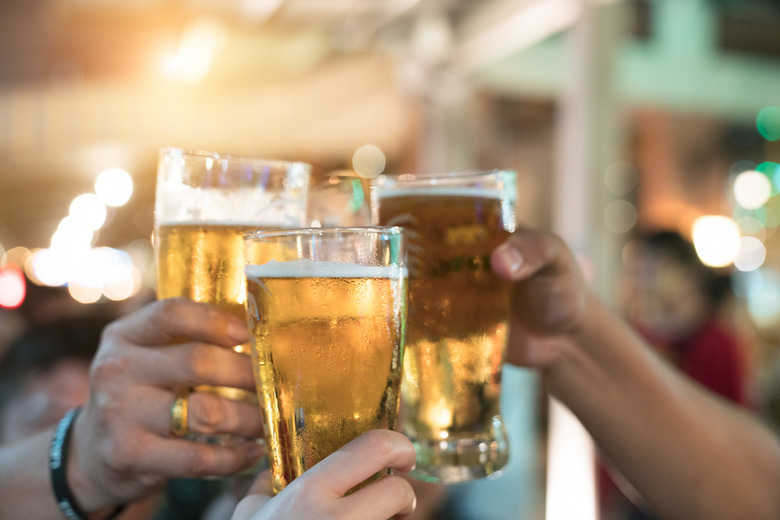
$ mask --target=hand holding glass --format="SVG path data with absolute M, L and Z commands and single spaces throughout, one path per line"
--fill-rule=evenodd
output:
M 189 151 L 176 148 L 162 148 L 159 153 L 156 192 L 154 241 L 156 257 L 158 299 L 185 297 L 196 301 L 214 304 L 245 321 L 246 285 L 244 275 L 244 232 L 261 228 L 286 228 L 304 225 L 306 214 L 306 199 L 311 167 L 304 163 L 221 155 L 213 152 Z M 239 389 L 200 387 L 196 390 L 212 392 L 234 399 L 254 399 L 254 395 Z M 193 440 L 220 441 L 219 437 L 187 436 Z M 248 345 L 236 345 L 235 351 L 248 353 Z
M 405 226 L 409 235 L 410 265 L 409 312 L 401 403 L 401 429 L 413 442 L 417 451 L 417 463 L 412 475 L 430 482 L 453 483 L 487 476 L 500 470 L 508 461 L 508 442 L 499 407 L 501 373 L 506 342 L 510 305 L 510 286 L 491 271 L 489 260 L 492 251 L 515 230 L 515 173 L 508 171 L 432 175 L 383 175 L 371 182 L 371 203 L 375 224 Z
M 402 366 L 407 287 L 406 251 L 401 228 L 318 228 L 246 234 L 247 313 L 253 333 L 253 357 L 259 397 L 264 413 L 266 438 L 273 479 L 273 492 L 278 493 L 295 478 L 337 449 L 366 431 L 374 429 L 394 429 L 396 420 Z

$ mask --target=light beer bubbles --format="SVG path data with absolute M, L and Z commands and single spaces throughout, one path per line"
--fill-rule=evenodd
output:
M 761 267 L 765 261 L 767 252 L 763 243 L 757 238 L 750 236 L 745 236 L 740 239 L 739 246 L 739 250 L 734 262 L 735 267 L 741 271 L 753 271 Z
M 698 218 L 693 225 L 693 241 L 697 254 L 703 263 L 711 267 L 724 267 L 732 263 L 736 257 L 739 250 L 740 238 L 739 228 L 733 220 L 725 216 L 709 215 Z
M 76 197 L 70 205 L 69 215 L 75 219 L 79 225 L 89 230 L 94 231 L 102 227 L 106 220 L 107 212 L 106 206 L 98 196 L 92 193 L 86 193 Z
M 747 209 L 755 209 L 764 205 L 770 197 L 772 192 L 772 188 L 771 181 L 763 174 L 757 171 L 744 171 L 736 176 L 733 186 L 733 192 L 736 202 L 741 206 Z
M 119 207 L 127 203 L 133 192 L 133 180 L 129 173 L 119 168 L 111 168 L 101 172 L 96 179 L 95 184 L 95 190 L 96 194 L 105 205 L 112 207 Z

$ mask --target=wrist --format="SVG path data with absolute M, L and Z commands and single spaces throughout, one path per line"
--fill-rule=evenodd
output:
M 79 485 L 85 480 L 73 477 L 81 476 L 78 471 L 73 470 L 79 465 L 69 464 L 72 446 L 76 443 L 73 438 L 74 424 L 80 412 L 80 408 L 74 408 L 67 413 L 56 427 L 50 446 L 49 457 L 49 466 L 52 488 L 58 506 L 65 517 L 69 520 L 83 520 L 112 519 L 119 515 L 124 508 L 124 505 L 107 508 L 105 512 L 90 507 L 88 503 L 85 507 L 83 502 L 77 498 L 74 489 L 82 490 L 83 486 Z M 85 493 L 80 493 L 82 501 Z

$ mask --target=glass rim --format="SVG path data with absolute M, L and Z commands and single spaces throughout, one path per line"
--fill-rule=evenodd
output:
M 383 173 L 370 181 L 377 181 L 381 179 L 389 179 L 397 182 L 416 181 L 426 181 L 442 179 L 453 179 L 462 180 L 484 178 L 492 175 L 507 174 L 517 174 L 516 170 L 509 168 L 498 168 L 494 169 L 483 169 L 457 170 L 434 172 L 412 173 Z
M 356 234 L 360 233 L 369 234 L 382 234 L 403 235 L 405 229 L 400 226 L 346 226 L 338 227 L 305 227 L 250 231 L 243 234 L 244 241 L 253 239 L 298 236 L 336 235 L 339 234 Z
M 286 165 L 290 166 L 297 165 L 304 167 L 310 170 L 313 168 L 311 164 L 303 161 L 248 156 L 217 152 L 194 148 L 185 148 L 173 146 L 163 146 L 158 148 L 158 153 L 160 157 L 174 153 L 178 154 L 179 156 L 200 159 L 227 160 L 238 163 L 249 164 Z

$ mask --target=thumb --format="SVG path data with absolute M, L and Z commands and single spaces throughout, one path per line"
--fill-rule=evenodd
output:
M 248 495 L 240 501 L 236 507 L 231 520 L 250 520 L 263 507 L 271 500 L 271 496 L 257 495 Z
M 240 501 L 237 505 L 231 520 L 250 520 L 272 497 L 271 475 L 270 471 L 264 471 L 258 475 L 249 490 L 247 496 Z

